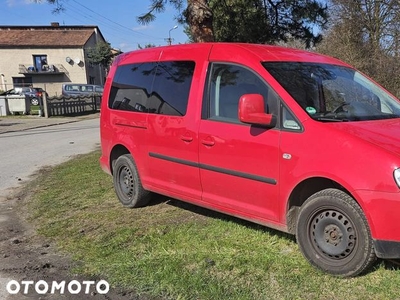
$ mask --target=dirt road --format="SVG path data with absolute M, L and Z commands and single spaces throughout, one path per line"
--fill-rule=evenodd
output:
M 71 260 L 67 256 L 60 254 L 52 243 L 36 235 L 34 228 L 25 220 L 21 202 L 28 201 L 31 191 L 23 185 L 40 172 L 46 172 L 44 167 L 54 165 L 72 158 L 76 155 L 89 152 L 99 147 L 99 120 L 97 118 L 77 122 L 69 121 L 59 125 L 48 124 L 44 127 L 30 129 L 19 126 L 16 130 L 10 130 L 10 126 L 15 125 L 8 125 L 7 131 L 0 132 L 0 299 L 118 299 L 140 299 L 136 296 L 113 288 L 100 278 L 85 278 L 71 275 Z M 0 118 L 0 129 L 2 124 Z

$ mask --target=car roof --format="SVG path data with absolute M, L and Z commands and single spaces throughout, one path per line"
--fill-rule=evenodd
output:
M 205 48 L 214 49 L 214 51 L 224 51 L 229 57 L 230 53 L 233 55 L 247 54 L 251 53 L 255 56 L 259 58 L 260 61 L 288 61 L 305 62 L 326 63 L 347 66 L 351 67 L 351 66 L 338 59 L 315 52 L 304 50 L 279 46 L 261 44 L 241 43 L 192 43 L 190 44 L 185 44 L 148 48 L 124 53 L 119 55 L 118 60 L 120 60 L 133 53 L 146 52 L 152 52 L 157 51 L 161 53 L 165 49 L 169 49 L 179 51 L 192 51 L 194 56 L 196 51 L 204 50 Z

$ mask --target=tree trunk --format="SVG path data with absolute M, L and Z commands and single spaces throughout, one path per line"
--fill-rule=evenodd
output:
M 207 0 L 188 0 L 187 2 L 188 4 L 185 17 L 190 29 L 193 38 L 195 42 L 214 42 L 214 36 L 212 23 L 213 19 L 213 13 L 208 5 Z

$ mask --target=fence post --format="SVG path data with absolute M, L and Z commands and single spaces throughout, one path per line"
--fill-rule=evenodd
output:
M 43 104 L 44 114 L 45 118 L 49 118 L 48 107 L 47 99 L 46 94 L 47 93 L 42 93 Z
M 93 95 L 92 99 L 93 103 L 93 111 L 96 112 L 97 110 L 97 98 L 98 96 Z

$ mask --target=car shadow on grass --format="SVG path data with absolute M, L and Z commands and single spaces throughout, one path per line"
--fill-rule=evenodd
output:
M 199 215 L 208 218 L 223 220 L 223 221 L 236 223 L 251 229 L 263 232 L 267 232 L 272 235 L 287 239 L 295 243 L 296 243 L 295 236 L 284 232 L 249 221 L 233 216 L 199 206 L 186 202 L 171 198 L 163 195 L 153 194 L 150 202 L 147 206 L 155 206 L 164 203 Z
M 400 270 L 400 259 L 389 259 L 385 260 L 382 260 L 383 266 L 386 270 L 389 270 L 396 271 Z M 377 264 L 377 269 L 379 266 L 379 264 Z

